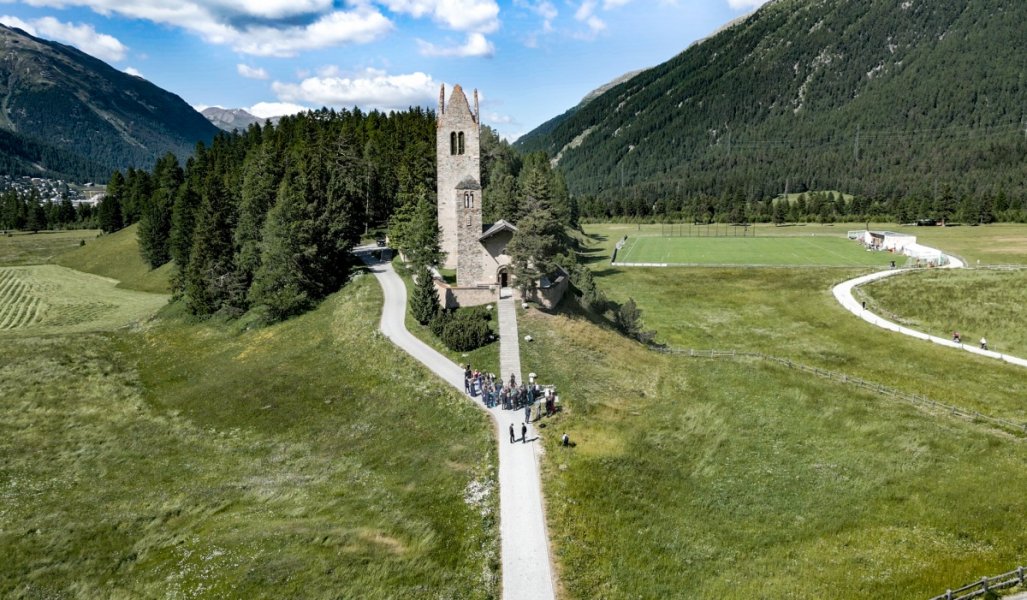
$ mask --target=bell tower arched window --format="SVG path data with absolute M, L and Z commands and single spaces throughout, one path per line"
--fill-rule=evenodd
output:
M 474 197 L 473 192 L 464 192 L 464 208 L 473 208 L 474 204 Z
M 458 148 L 457 154 L 462 155 L 465 153 L 464 132 L 459 132 L 457 136 L 457 150 Z
M 451 155 L 457 155 L 457 132 L 452 132 L 450 136 L 450 145 Z

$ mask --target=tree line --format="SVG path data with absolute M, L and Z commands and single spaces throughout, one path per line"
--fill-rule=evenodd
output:
M 412 198 L 418 185 L 433 187 L 435 119 L 433 113 L 416 108 L 390 113 L 324 109 L 282 119 L 277 125 L 252 126 L 243 133 L 220 134 L 208 145 L 200 143 L 183 167 L 172 153 L 158 160 L 151 172 L 132 169 L 112 174 L 106 196 L 97 209 L 100 228 L 109 232 L 137 222 L 140 251 L 151 269 L 173 261 L 176 267 L 172 283 L 175 292 L 194 315 L 238 315 L 257 306 L 273 321 L 304 311 L 341 286 L 349 276 L 353 261 L 350 251 L 367 229 L 385 223 L 397 205 Z
M 89 229 L 98 226 L 95 211 L 91 205 L 83 203 L 75 205 L 66 195 L 57 202 L 48 199 L 44 203 L 37 189 L 32 188 L 28 193 L 19 194 L 16 190 L 10 189 L 0 194 L 0 230 L 25 230 L 35 232 L 52 229 Z

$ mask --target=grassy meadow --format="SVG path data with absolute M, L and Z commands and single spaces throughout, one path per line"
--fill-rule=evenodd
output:
M 166 294 L 170 292 L 170 279 L 176 267 L 170 262 L 152 271 L 142 258 L 138 248 L 137 236 L 138 224 L 134 224 L 114 233 L 95 238 L 88 238 L 84 246 L 59 255 L 57 263 L 67 267 L 119 280 L 118 287 L 147 292 Z
M 95 230 L 71 230 L 73 231 L 43 232 L 34 234 L 25 232 L 9 232 L 4 235 L 0 235 L 0 265 L 33 265 L 54 263 L 61 256 L 85 243 L 95 239 L 99 232 Z
M 758 361 L 696 359 L 657 354 L 574 315 L 551 316 L 531 310 L 521 320 L 521 329 L 536 339 L 522 346 L 523 367 L 560 386 L 563 414 L 542 421 L 547 517 L 565 598 L 904 598 L 930 597 L 988 574 L 997 574 L 1021 564 L 1027 545 L 1027 499 L 1019 486 L 1003 484 L 1027 460 L 1027 442 L 950 417 L 927 414 L 905 404 Z M 557 441 L 566 431 L 577 446 L 563 449 Z
M 618 254 L 617 261 L 629 263 L 666 263 L 674 265 L 690 265 L 803 266 L 864 266 L 882 268 L 889 267 L 890 261 L 898 259 L 895 255 L 884 252 L 868 252 L 859 244 L 844 238 L 812 235 L 801 237 L 662 237 L 648 236 L 629 238 L 627 243 Z M 905 257 L 901 257 L 901 262 L 905 262 Z
M 498 595 L 499 556 L 494 442 L 489 419 L 377 334 L 382 292 L 370 276 L 360 276 L 309 314 L 272 327 L 252 328 L 248 320 L 197 322 L 172 303 L 140 329 L 78 333 L 55 326 L 44 335 L 0 334 L 0 554 L 0 597 L 136 598 L 140 597 L 493 598 Z M 78 255 L 78 264 L 103 265 L 104 273 L 117 277 L 120 264 L 132 280 L 135 261 L 101 246 L 116 236 L 105 236 L 96 242 L 110 260 Z M 67 298 L 74 286 L 55 288 L 48 298 Z M 110 284 L 107 295 L 133 294 Z
M 954 331 L 959 331 L 965 343 L 976 344 L 982 336 L 986 338 L 992 350 L 1027 358 L 1027 306 L 1024 302 L 1024 295 L 1027 290 L 1027 270 L 966 270 L 955 271 L 923 271 L 885 279 L 862 286 L 856 290 L 857 299 L 867 300 L 867 306 L 875 312 L 909 327 L 941 337 L 950 337 Z

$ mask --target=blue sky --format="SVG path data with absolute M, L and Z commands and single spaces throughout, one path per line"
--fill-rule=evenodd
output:
M 243 107 L 263 117 L 320 106 L 401 109 L 411 105 L 435 106 L 440 83 L 479 89 L 483 121 L 511 140 L 576 104 L 584 94 L 624 73 L 662 63 L 726 23 L 762 4 L 761 0 L 0 0 L 0 21 L 41 37 L 73 45 L 127 72 L 137 74 L 177 94 L 194 106 Z

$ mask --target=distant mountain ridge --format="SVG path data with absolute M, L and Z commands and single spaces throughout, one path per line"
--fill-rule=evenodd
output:
M 262 125 L 269 120 L 274 125 L 282 118 L 278 116 L 265 119 L 256 116 L 243 109 L 227 109 L 219 107 L 208 107 L 200 112 L 206 119 L 219 128 L 225 131 L 245 131 L 249 126 L 255 124 Z
M 958 0 L 942 3 L 920 0 L 776 0 L 660 65 L 630 78 L 521 137 L 515 145 L 524 151 L 543 150 L 557 157 L 572 193 L 608 197 L 629 195 L 652 201 L 670 196 L 727 194 L 749 200 L 772 197 L 785 190 L 834 189 L 876 197 L 1009 193 L 1027 197 L 1027 66 L 1022 43 L 1027 3 L 1010 0 Z
M 131 167 L 150 169 L 158 157 L 170 151 L 181 157 L 189 156 L 198 141 L 210 142 L 219 130 L 179 97 L 160 88 L 142 78 L 127 74 L 72 47 L 34 37 L 20 30 L 0 25 L 0 129 L 6 130 L 8 143 L 0 146 L 0 170 L 12 174 L 51 175 L 58 174 L 75 179 L 106 180 L 113 170 Z M 12 151 L 13 139 L 22 140 L 29 152 Z

